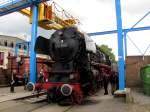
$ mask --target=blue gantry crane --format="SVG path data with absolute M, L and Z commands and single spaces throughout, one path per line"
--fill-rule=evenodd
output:
M 150 30 L 150 26 L 136 27 L 138 24 L 150 14 L 150 11 L 149 11 L 140 19 L 130 28 L 124 29 L 122 27 L 121 10 L 121 8 L 119 4 L 120 4 L 120 0 L 116 0 L 116 12 L 117 26 L 117 30 L 106 31 L 100 32 L 96 32 L 88 33 L 89 36 L 104 35 L 109 34 L 113 34 L 118 33 L 118 60 L 119 76 L 119 90 L 124 90 L 125 88 L 125 67 L 126 69 L 125 64 L 125 58 L 123 58 L 127 56 L 127 44 L 126 37 L 129 32 L 133 32 L 146 30 Z M 146 52 L 149 47 L 149 45 L 145 51 Z M 123 46 L 123 41 L 124 43 L 124 49 Z
M 30 73 L 31 71 L 30 77 L 30 81 L 33 83 L 37 82 L 36 81 L 36 74 L 35 76 L 36 68 L 36 55 L 34 51 L 35 41 L 37 36 L 38 18 L 38 5 L 39 3 L 49 1 L 47 0 L 0 0 L 0 16 L 2 16 L 13 12 L 18 11 L 25 8 L 30 7 L 31 7 L 32 11 L 32 35 L 31 40 L 30 57 L 31 55 L 30 64 Z M 150 30 L 150 26 L 140 27 L 135 28 L 136 25 L 147 16 L 150 12 L 149 12 L 142 18 L 132 27 L 128 29 L 123 29 L 122 26 L 121 6 L 120 0 L 115 0 L 116 12 L 117 30 L 108 31 L 100 32 L 89 33 L 90 36 L 100 35 L 116 33 L 118 34 L 118 57 L 119 75 L 119 90 L 124 90 L 125 88 L 125 69 L 124 54 L 127 55 L 126 38 L 126 34 L 129 32 L 145 30 Z M 124 51 L 123 46 L 123 42 L 125 42 L 125 54 Z

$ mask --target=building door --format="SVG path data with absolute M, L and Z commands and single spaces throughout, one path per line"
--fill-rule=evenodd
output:
M 0 52 L 0 65 L 3 65 L 4 63 L 4 52 Z

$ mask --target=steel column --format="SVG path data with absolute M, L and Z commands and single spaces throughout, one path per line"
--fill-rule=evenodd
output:
M 36 40 L 37 36 L 38 21 L 38 5 L 33 5 L 32 8 L 32 32 L 31 30 L 32 35 L 31 40 L 30 55 L 30 82 L 35 83 L 36 83 L 36 54 L 34 50 Z
M 125 55 L 125 59 L 127 55 L 127 34 L 128 33 L 124 32 L 124 43 Z
M 124 32 L 124 38 L 123 36 L 124 40 L 124 77 L 126 77 L 126 63 L 127 51 L 127 32 Z
M 122 32 L 123 32 L 122 28 L 122 24 L 121 11 L 121 7 L 120 0 L 115 0 L 116 9 L 116 13 L 117 25 L 118 41 L 118 61 L 119 75 L 119 90 L 124 90 L 125 86 L 125 77 L 124 70 L 125 72 L 124 67 L 124 59 L 123 44 L 123 37 Z

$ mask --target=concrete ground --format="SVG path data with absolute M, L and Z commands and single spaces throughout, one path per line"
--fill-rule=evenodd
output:
M 143 93 L 143 89 L 141 88 L 134 88 L 133 87 L 132 92 L 134 99 L 134 103 L 132 104 L 128 104 L 128 112 L 150 112 L 150 96 L 148 96 Z
M 102 90 L 97 93 L 97 94 L 86 99 L 82 105 L 66 106 L 60 106 L 56 104 L 49 104 L 45 101 L 40 102 L 36 103 L 32 103 L 28 100 L 13 100 L 0 103 L 0 112 L 150 112 L 150 97 L 143 94 L 143 92 L 141 88 L 137 88 L 135 89 L 131 89 L 132 94 L 134 98 L 134 103 L 129 104 L 131 103 L 126 104 L 125 101 L 125 99 L 121 98 L 114 98 L 111 94 L 107 95 L 103 95 L 104 91 Z M 7 88 L 0 88 L 0 94 L 1 94 L 5 92 L 6 94 L 9 89 Z M 17 89 L 16 87 L 16 92 L 23 92 L 23 87 L 18 87 Z
M 10 87 L 0 87 L 0 95 L 5 94 L 10 94 Z M 22 92 L 26 92 L 24 90 L 24 86 L 16 86 L 14 90 L 15 90 L 15 93 Z
M 84 105 L 79 105 L 75 106 L 68 111 L 69 112 L 127 112 L 127 108 L 128 106 L 129 105 L 125 104 L 125 99 L 123 98 L 114 98 L 111 94 L 107 95 L 103 95 L 104 91 L 102 90 L 98 93 L 96 94 L 98 95 L 90 97 L 87 101 L 85 99 L 85 103 L 82 104 Z
M 0 88 L 0 103 L 7 101 L 13 100 L 17 98 L 31 96 L 32 94 L 32 92 L 25 91 L 23 87 L 23 86 L 19 87 L 15 87 L 15 89 L 14 93 L 11 93 L 10 91 L 10 87 L 6 87 Z

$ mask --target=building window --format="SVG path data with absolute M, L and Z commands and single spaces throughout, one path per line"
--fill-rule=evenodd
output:
M 0 65 L 3 65 L 4 61 L 4 52 L 0 52 Z
M 21 45 L 19 45 L 18 48 L 21 49 Z
M 14 48 L 12 47 L 14 47 L 14 43 L 12 42 L 10 45 L 10 47 Z
M 7 41 L 4 41 L 4 46 L 7 46 Z
M 28 49 L 27 48 L 26 44 L 25 46 L 24 44 L 24 50 Z

